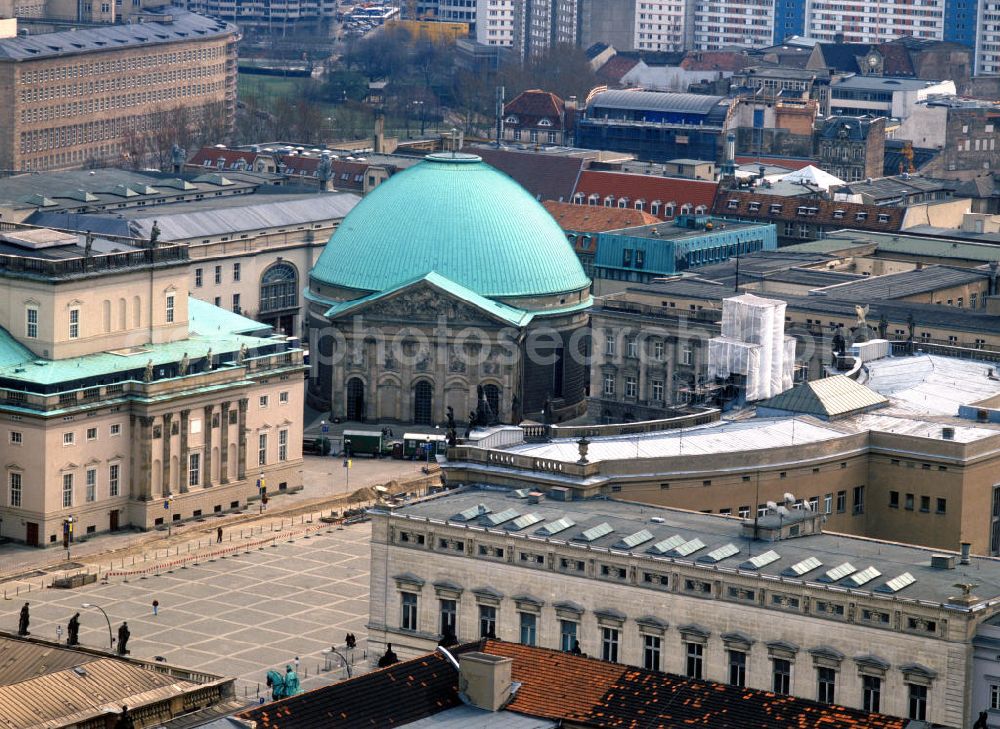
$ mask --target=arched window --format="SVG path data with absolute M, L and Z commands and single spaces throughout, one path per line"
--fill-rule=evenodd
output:
M 265 313 L 297 308 L 298 304 L 298 278 L 296 270 L 292 265 L 285 263 L 277 263 L 266 270 L 261 279 L 260 298 L 260 312 Z
M 423 424 L 428 425 L 432 423 L 433 387 L 427 380 L 420 380 L 415 385 L 413 391 L 413 422 L 417 424 Z
M 581 193 L 576 193 L 573 198 L 573 202 L 576 204 L 581 205 L 584 203 L 584 195 Z
M 500 388 L 494 384 L 488 384 L 483 387 L 485 397 L 494 415 L 498 418 L 500 417 Z
M 347 419 L 350 421 L 359 421 L 363 422 L 365 417 L 365 390 L 364 383 L 358 378 L 350 378 L 347 383 Z

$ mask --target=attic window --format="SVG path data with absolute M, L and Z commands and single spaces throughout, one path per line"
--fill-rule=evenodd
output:
M 866 211 L 861 211 L 856 213 L 856 221 L 863 221 L 867 220 L 868 214 Z
M 833 211 L 833 218 L 836 219 L 843 219 L 845 215 L 845 211 L 843 210 L 838 209 Z
M 739 203 L 739 199 L 730 199 L 727 203 L 727 209 L 734 210 L 738 209 Z
M 762 203 L 754 201 L 749 203 L 748 208 L 749 212 L 758 212 L 760 209 Z
M 543 127 L 550 127 L 552 126 L 552 122 L 548 119 L 542 119 L 538 122 L 538 126 Z
M 782 210 L 782 204 L 771 204 L 769 210 L 769 214 L 780 214 Z
M 877 219 L 879 223 L 885 223 L 889 222 L 889 215 L 885 213 L 880 213 L 877 215 Z

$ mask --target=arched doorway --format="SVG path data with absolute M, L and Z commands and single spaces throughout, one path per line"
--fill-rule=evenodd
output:
M 347 384 L 347 420 L 352 421 L 359 421 L 363 422 L 365 417 L 365 409 L 364 384 L 360 378 L 351 378 Z
M 485 397 L 494 416 L 499 419 L 501 414 L 500 409 L 500 388 L 494 384 L 488 384 L 483 387 Z
M 433 389 L 431 383 L 426 380 L 419 380 L 414 387 L 414 391 L 413 422 L 417 424 L 432 424 Z

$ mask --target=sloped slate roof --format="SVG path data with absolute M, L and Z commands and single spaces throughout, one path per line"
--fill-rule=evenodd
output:
M 650 110 L 672 112 L 701 113 L 707 115 L 722 103 L 727 101 L 726 97 L 684 93 L 614 90 L 597 93 L 590 101 L 589 108 L 608 108 L 638 110 Z
M 817 416 L 828 419 L 861 413 L 883 406 L 890 402 L 887 398 L 844 375 L 834 376 L 805 383 L 759 403 L 759 407 Z
M 57 57 L 88 52 L 105 52 L 131 46 L 145 46 L 175 42 L 198 40 L 237 32 L 236 26 L 217 19 L 209 18 L 175 7 L 167 7 L 162 9 L 145 11 L 150 14 L 162 11 L 172 19 L 165 22 L 147 22 L 131 24 L 119 24 L 4 39 L 0 40 L 0 58 L 19 60 Z

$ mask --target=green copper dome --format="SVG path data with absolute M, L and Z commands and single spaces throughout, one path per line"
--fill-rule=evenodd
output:
M 522 297 L 578 291 L 591 284 L 563 231 L 543 207 L 513 179 L 484 163 L 477 155 L 443 153 L 428 156 L 426 160 L 390 178 L 368 195 L 347 215 L 326 246 L 310 275 L 321 284 L 376 293 L 433 271 L 486 297 Z

